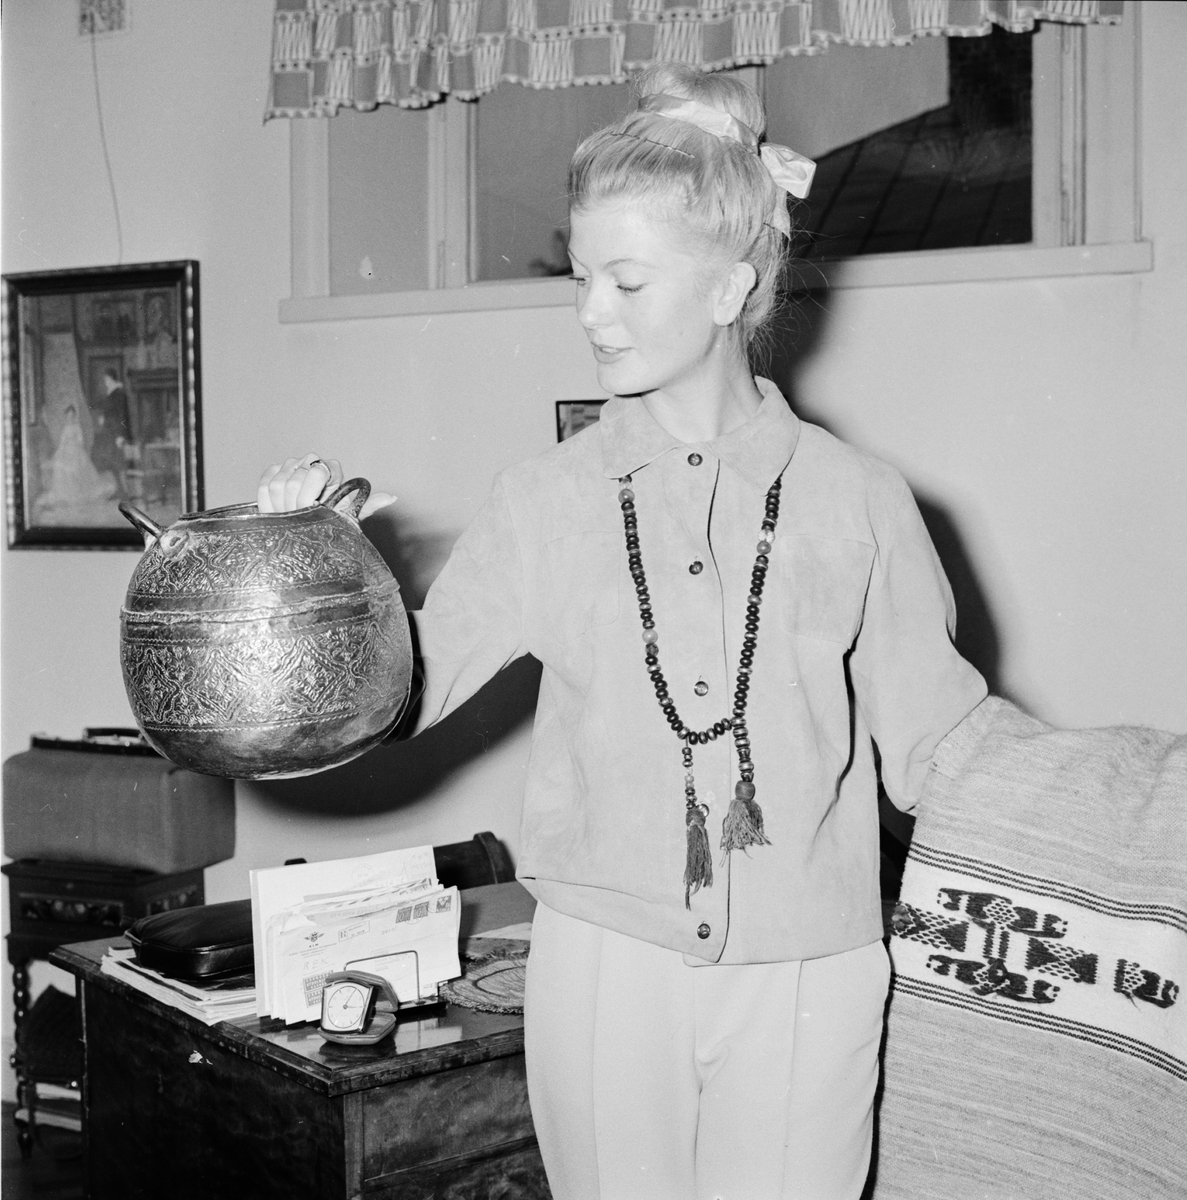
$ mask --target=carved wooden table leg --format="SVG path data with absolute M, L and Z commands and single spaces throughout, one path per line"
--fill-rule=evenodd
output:
M 30 1158 L 33 1149 L 32 1126 L 32 1110 L 30 1102 L 30 1085 L 23 1068 L 23 1062 L 18 1049 L 10 1056 L 10 1063 L 16 1072 L 16 1088 L 17 1112 L 25 1111 L 26 1120 L 14 1119 L 19 1148 L 22 1158 Z M 14 1031 L 18 1031 L 29 1007 L 29 959 L 23 959 L 13 965 Z

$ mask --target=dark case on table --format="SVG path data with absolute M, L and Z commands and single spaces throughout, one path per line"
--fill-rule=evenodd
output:
M 197 982 L 213 981 L 248 972 L 253 968 L 253 942 L 251 900 L 237 900 L 162 913 L 140 919 L 127 930 L 125 936 L 135 949 L 138 963 L 173 978 Z

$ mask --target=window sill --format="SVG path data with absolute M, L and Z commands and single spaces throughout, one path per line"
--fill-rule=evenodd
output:
M 824 290 L 991 281 L 1068 276 L 1142 273 L 1153 269 L 1153 244 L 1148 241 L 1039 249 L 1030 245 L 957 249 L 866 256 L 835 263 L 800 265 L 798 278 L 803 288 Z M 279 317 L 281 324 L 445 313 L 572 306 L 574 299 L 573 283 L 567 277 L 478 283 L 463 287 L 394 293 L 290 298 L 280 301 Z
M 291 298 L 280 301 L 280 322 L 285 323 L 511 309 L 570 306 L 574 305 L 574 285 L 568 277 L 474 283 L 463 287 L 387 293 Z
M 802 268 L 799 276 L 804 287 L 836 289 L 995 281 L 1070 276 L 1137 273 L 1153 270 L 1153 244 L 1148 241 L 1042 248 L 1027 244 L 1010 246 L 965 248 L 865 256 L 834 263 L 811 264 Z

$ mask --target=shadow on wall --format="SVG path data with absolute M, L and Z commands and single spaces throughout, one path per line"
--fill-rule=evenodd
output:
M 540 664 L 528 655 L 509 665 L 449 717 L 409 741 L 384 745 L 332 771 L 296 779 L 254 782 L 251 787 L 281 807 L 307 814 L 353 817 L 395 812 L 419 802 L 457 771 L 473 762 L 533 717 L 539 687 Z
M 949 511 L 937 499 L 915 493 L 917 504 L 953 590 L 958 618 L 955 645 L 960 654 L 981 672 L 992 694 L 1002 695 L 1000 673 L 1001 650 L 998 629 L 964 540 Z M 827 287 L 830 277 L 845 266 L 842 262 L 805 266 L 805 280 L 812 288 L 794 294 L 781 317 L 775 342 L 760 370 L 778 384 L 799 416 L 834 433 L 826 416 L 812 410 L 798 393 L 797 382 L 806 364 L 824 343 L 832 299 Z

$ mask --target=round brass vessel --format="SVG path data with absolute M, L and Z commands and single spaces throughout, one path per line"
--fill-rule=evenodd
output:
M 378 744 L 397 722 L 408 696 L 412 670 L 411 634 L 397 584 L 380 555 L 361 530 L 357 518 L 371 488 L 364 479 L 349 480 L 323 503 L 290 512 L 261 514 L 253 503 L 183 515 L 166 530 L 126 503 L 120 510 L 145 535 L 146 549 L 134 572 L 121 613 L 121 658 L 126 691 L 137 723 L 148 742 L 176 764 L 203 773 L 247 779 L 280 778 L 311 773 L 349 761 Z

